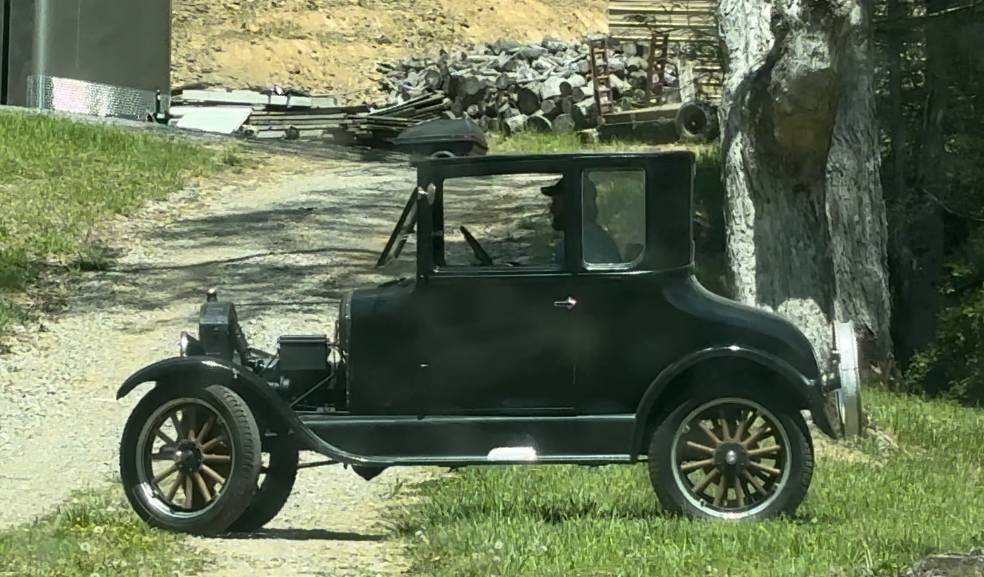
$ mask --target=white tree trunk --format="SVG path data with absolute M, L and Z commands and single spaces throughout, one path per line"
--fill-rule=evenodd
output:
M 726 222 L 730 282 L 737 300 L 767 308 L 791 319 L 801 327 L 824 358 L 831 348 L 830 323 L 835 320 L 854 320 L 865 332 L 868 354 L 887 360 L 891 357 L 890 304 L 887 278 L 886 219 L 879 178 L 879 154 L 873 104 L 873 76 L 866 0 L 721 0 L 718 10 L 720 30 L 728 60 L 721 110 L 723 171 L 727 193 Z

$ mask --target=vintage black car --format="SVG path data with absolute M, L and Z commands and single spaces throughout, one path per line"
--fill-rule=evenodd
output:
M 126 425 L 120 448 L 121 475 L 130 503 L 146 522 L 171 530 L 198 533 L 256 530 L 274 517 L 289 496 L 299 465 L 298 451 L 314 451 L 369 478 L 389 467 L 403 465 L 571 464 L 590 465 L 646 462 L 663 511 L 699 518 L 761 519 L 792 512 L 806 495 L 815 461 L 807 415 L 821 432 L 833 437 L 857 431 L 857 361 L 851 324 L 838 325 L 839 358 L 819 360 L 804 334 L 784 318 L 713 295 L 695 280 L 692 233 L 695 156 L 684 151 L 643 154 L 591 154 L 439 158 L 416 161 L 417 183 L 379 263 L 390 263 L 415 234 L 416 270 L 410 277 L 351 293 L 342 300 L 334 335 L 281 336 L 275 355 L 249 347 L 232 306 L 210 291 L 202 307 L 197 338 L 182 333 L 180 355 L 136 371 L 117 391 L 120 399 L 143 382 L 157 383 L 136 405 Z M 484 245 L 467 226 L 451 227 L 445 200 L 457 179 L 549 180 L 539 190 L 551 200 L 553 229 L 562 242 L 536 262 L 498 254 L 502 246 Z M 467 246 L 470 262 L 451 263 L 452 252 Z M 455 248 L 452 233 L 464 239 Z

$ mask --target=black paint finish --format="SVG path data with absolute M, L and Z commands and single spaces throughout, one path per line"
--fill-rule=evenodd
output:
M 489 452 L 499 447 L 531 447 L 539 462 L 597 463 L 634 461 L 642 451 L 654 417 L 665 413 L 685 385 L 702 386 L 683 377 L 712 363 L 727 361 L 744 369 L 715 373 L 716 379 L 745 379 L 753 373 L 757 386 L 769 387 L 796 407 L 810 410 L 817 425 L 829 435 L 836 435 L 820 385 L 820 368 L 809 341 L 793 324 L 778 316 L 724 299 L 705 290 L 694 277 L 691 235 L 693 156 L 689 153 L 566 155 L 440 159 L 419 162 L 416 202 L 417 277 L 357 291 L 343 299 L 339 316 L 333 402 L 319 410 L 297 413 L 257 374 L 226 359 L 194 357 L 164 361 L 135 374 L 119 391 L 121 397 L 139 383 L 152 380 L 163 386 L 180 379 L 202 378 L 231 383 L 266 420 L 293 431 L 301 446 L 346 463 L 368 466 L 490 463 Z M 575 184 L 569 190 L 566 238 L 570 239 L 564 265 L 552 270 L 503 266 L 443 267 L 441 182 L 447 177 L 556 172 Z M 621 167 L 646 170 L 647 249 L 640 260 L 622 268 L 592 269 L 581 262 L 579 184 L 583 170 Z

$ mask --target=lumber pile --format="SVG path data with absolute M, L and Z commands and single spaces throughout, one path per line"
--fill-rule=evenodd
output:
M 444 52 L 433 58 L 410 58 L 400 62 L 380 65 L 379 70 L 384 73 L 382 88 L 389 94 L 387 104 L 396 105 L 429 95 L 441 95 L 448 103 L 448 118 L 473 118 L 485 131 L 501 131 L 507 134 L 529 131 L 565 133 L 597 126 L 598 122 L 587 42 L 569 42 L 546 38 L 542 42 L 526 44 L 505 40 L 473 46 L 465 50 L 452 53 Z M 609 45 L 612 52 L 609 60 L 613 95 L 618 109 L 632 109 L 643 95 L 648 76 L 650 42 L 646 41 L 626 41 Z M 676 84 L 672 71 L 667 77 L 668 85 Z
M 427 94 L 393 105 L 377 109 L 364 105 L 340 106 L 329 96 L 292 96 L 241 90 L 232 91 L 212 90 L 186 90 L 172 98 L 173 123 L 182 127 L 213 132 L 236 133 L 247 138 L 266 139 L 317 139 L 349 144 L 384 147 L 389 146 L 402 130 L 429 120 L 444 118 L 451 102 L 440 93 Z M 229 115 L 235 111 L 241 111 L 241 116 Z

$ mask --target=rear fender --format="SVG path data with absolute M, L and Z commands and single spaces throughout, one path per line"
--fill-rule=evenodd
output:
M 192 384 L 221 384 L 227 386 L 246 400 L 254 414 L 272 429 L 284 432 L 292 431 L 300 449 L 315 451 L 343 463 L 371 465 L 376 463 L 373 459 L 347 452 L 323 441 L 301 422 L 298 416 L 286 402 L 262 379 L 244 367 L 224 360 L 201 356 L 168 358 L 148 366 L 136 372 L 123 383 L 117 392 L 117 399 L 122 399 L 141 383 L 154 382 L 156 387 L 174 387 Z
M 683 373 L 699 364 L 715 359 L 740 359 L 754 362 L 781 377 L 777 380 L 790 396 L 798 401 L 798 407 L 809 409 L 815 424 L 826 434 L 836 438 L 836 433 L 824 409 L 823 397 L 818 386 L 782 358 L 763 351 L 735 346 L 710 347 L 694 352 L 665 368 L 650 385 L 639 404 L 636 415 L 636 428 L 630 453 L 634 459 L 645 450 L 646 436 L 650 429 L 651 419 L 658 416 L 661 409 L 659 401 L 669 399 L 680 390 L 676 388 L 681 384 L 678 379 Z

